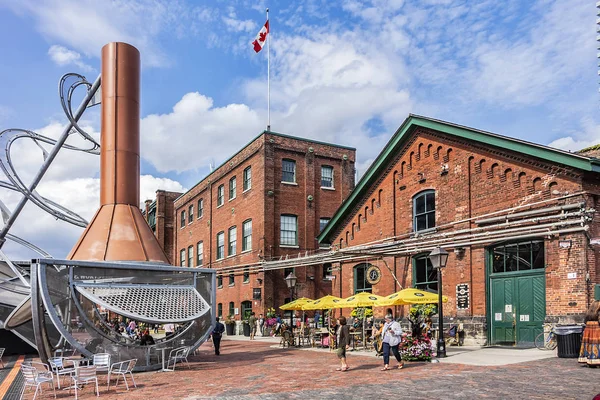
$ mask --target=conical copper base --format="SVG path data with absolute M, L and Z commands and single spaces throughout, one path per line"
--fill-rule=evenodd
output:
M 138 208 L 134 206 L 123 204 L 102 205 L 67 258 L 73 260 L 98 261 L 147 261 L 168 263 L 167 257 L 159 245 L 151 229 Z

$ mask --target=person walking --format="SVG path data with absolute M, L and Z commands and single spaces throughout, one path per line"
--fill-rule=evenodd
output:
M 382 338 L 383 354 L 384 366 L 380 371 L 385 371 L 390 370 L 389 364 L 390 352 L 392 352 L 398 363 L 397 368 L 402 369 L 404 365 L 398 348 L 402 337 L 402 329 L 399 323 L 393 320 L 392 314 L 386 314 L 385 319 L 385 323 L 382 330 Z
M 346 319 L 344 316 L 340 316 L 337 321 L 339 326 L 337 333 L 337 342 L 338 346 L 337 351 L 337 355 L 340 360 L 341 366 L 335 370 L 339 371 L 343 371 L 344 372 L 349 370 L 346 360 L 346 348 L 348 347 L 350 334 Z
M 254 340 L 257 329 L 257 319 L 255 316 L 255 312 L 252 312 L 250 316 L 248 321 L 250 326 L 250 340 Z
M 216 324 L 211 334 L 212 337 L 215 354 L 216 355 L 220 355 L 220 344 L 222 336 L 225 330 L 225 326 L 219 321 L 219 317 L 216 317 Z
M 167 338 L 171 336 L 175 333 L 175 327 L 173 323 L 168 323 L 164 325 L 165 337 Z
M 578 361 L 580 363 L 586 364 L 590 367 L 599 367 L 600 365 L 600 301 L 593 301 L 590 306 L 586 314 L 584 321 L 586 325 L 583 335 Z

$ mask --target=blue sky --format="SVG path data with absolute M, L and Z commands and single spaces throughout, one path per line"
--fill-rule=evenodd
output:
M 0 79 L 0 128 L 19 127 L 57 137 L 65 123 L 57 94 L 57 81 L 65 72 L 79 72 L 92 82 L 100 71 L 100 47 L 109 41 L 124 41 L 137 46 L 142 55 L 142 201 L 159 188 L 178 190 L 191 187 L 209 172 L 209 163 L 221 163 L 266 128 L 266 49 L 255 55 L 250 43 L 265 21 L 265 7 L 270 7 L 271 43 L 271 126 L 274 131 L 356 147 L 358 174 L 365 170 L 409 112 L 419 114 L 573 151 L 600 142 L 600 126 L 595 31 L 596 16 L 593 2 L 582 0 L 478 0 L 268 1 L 199 1 L 143 0 L 94 1 L 84 0 L 0 0 L 0 30 L 2 57 Z M 40 187 L 40 192 L 89 219 L 98 206 L 98 158 L 84 154 L 59 157 Z M 82 230 L 69 227 L 27 207 L 27 214 L 16 222 L 16 233 L 41 245 L 57 257 L 64 257 Z M 23 176 L 31 176 L 42 158 L 34 146 L 18 148 Z M 85 124 L 97 137 L 99 129 L 98 109 L 93 109 L 84 116 Z M 15 195 L 0 197 L 9 207 L 17 201 Z M 47 240 L 57 229 L 64 233 L 59 240 Z

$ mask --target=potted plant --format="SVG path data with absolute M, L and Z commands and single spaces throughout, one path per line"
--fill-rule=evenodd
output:
M 400 346 L 400 351 L 403 359 L 410 361 L 430 361 L 434 350 L 434 344 L 428 335 L 428 326 L 427 321 L 431 321 L 430 317 L 437 312 L 436 306 L 432 304 L 427 304 L 423 305 L 414 305 L 410 310 L 409 322 L 411 323 L 411 334 L 404 338 Z
M 243 331 L 243 335 L 247 337 L 251 336 L 250 335 L 250 327 L 249 320 L 247 319 L 243 319 L 242 321 Z
M 226 327 L 226 331 L 228 336 L 231 335 L 235 335 L 235 326 L 236 322 L 233 315 L 228 315 L 230 316 L 227 316 L 224 322 L 224 323 Z

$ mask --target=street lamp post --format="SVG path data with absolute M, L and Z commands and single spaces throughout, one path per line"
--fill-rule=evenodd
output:
M 440 247 L 436 247 L 428 256 L 433 267 L 437 270 L 438 290 L 438 313 L 439 317 L 438 328 L 437 355 L 438 358 L 446 357 L 446 350 L 444 338 L 443 320 L 442 287 L 442 269 L 446 267 L 448 256 L 449 253 Z
M 297 279 L 293 271 L 285 278 L 286 284 L 290 290 L 290 301 L 294 301 L 294 289 L 296 285 Z M 294 311 L 290 310 L 290 329 L 293 329 L 293 312 Z

